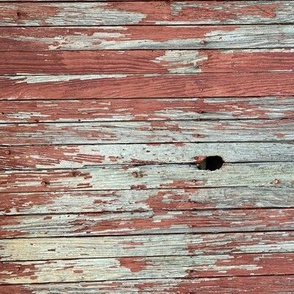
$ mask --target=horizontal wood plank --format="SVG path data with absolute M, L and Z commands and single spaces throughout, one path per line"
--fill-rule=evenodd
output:
M 36 123 L 28 124 L 0 124 L 0 131 L 1 143 L 8 146 L 15 145 L 32 145 L 81 144 L 90 144 L 113 143 L 117 144 L 126 143 L 159 143 L 208 142 L 242 142 L 259 141 L 268 142 L 289 141 L 294 139 L 294 121 L 291 119 L 283 120 L 230 120 L 208 121 L 156 121 L 148 122 L 144 121 L 128 122 L 113 122 L 69 123 L 48 123 L 40 124 Z
M 289 294 L 294 290 L 294 169 L 293 165 L 294 113 L 293 101 L 294 81 L 294 1 L 195 1 L 111 1 L 22 1 L 0 1 L 0 127 L 0 293 L 40 293 L 72 294 L 109 293 L 209 293 Z M 204 170 L 201 161 L 210 155 L 221 155 L 225 164 L 216 171 Z
M 174 74 L 130 75 L 121 74 L 113 75 L 74 75 L 42 76 L 10 76 L 0 77 L 0 100 L 14 100 L 23 99 L 27 100 L 38 99 L 74 99 L 97 98 L 101 99 L 114 98 L 177 98 L 214 97 L 253 97 L 276 96 L 292 96 L 294 88 L 294 75 L 291 73 L 283 73 L 273 72 L 271 73 L 211 73 L 189 74 Z
M 214 171 L 206 170 L 199 170 L 195 164 L 146 165 L 136 167 L 130 166 L 106 166 L 69 170 L 60 169 L 56 170 L 10 171 L 0 174 L 0 192 L 15 192 L 48 191 L 95 190 L 101 190 L 168 188 L 227 187 L 236 187 L 240 186 L 255 187 L 261 186 L 266 187 L 276 186 L 279 187 L 294 187 L 294 170 L 293 163 L 277 162 L 279 163 L 239 163 L 231 164 L 227 163 L 220 169 Z
M 1 294 L 17 293 L 30 294 L 38 293 L 49 294 L 56 293 L 60 294 L 64 293 L 75 294 L 87 294 L 100 293 L 106 294 L 110 292 L 116 294 L 129 294 L 130 288 L 134 291 L 151 294 L 152 293 L 162 294 L 167 293 L 193 293 L 197 288 L 197 293 L 202 294 L 213 294 L 217 293 L 221 294 L 242 293 L 246 287 L 247 294 L 269 294 L 269 291 L 276 294 L 287 294 L 292 292 L 294 285 L 294 275 L 278 275 L 276 276 L 260 276 L 232 277 L 177 279 L 157 279 L 120 280 L 104 282 L 57 283 L 43 284 L 4 285 L 0 286 Z
M 217 3 L 208 1 L 171 2 L 161 1 L 152 1 L 148 2 L 104 2 L 60 3 L 13 3 L 9 4 L 5 3 L 0 5 L 0 26 L 86 26 L 113 25 L 151 25 L 194 24 L 258 24 L 289 23 L 294 22 L 294 3 L 290 1 L 218 1 Z
M 61 282 L 65 281 L 70 282 L 97 281 L 106 281 L 118 279 L 127 279 L 158 278 L 158 276 L 162 276 L 166 278 L 192 278 L 218 276 L 251 275 L 251 276 L 281 274 L 294 274 L 294 253 L 285 254 L 277 253 L 271 254 L 238 254 L 195 256 L 189 256 L 143 257 L 129 257 L 98 259 L 58 260 L 52 261 L 2 262 L 0 266 L 1 279 L 0 282 L 5 283 L 17 284 L 22 283 L 44 283 Z
M 215 234 L 207 234 L 203 235 L 197 234 L 153 235 L 131 236 L 97 237 L 91 238 L 84 237 L 62 238 L 48 238 L 0 240 L 0 247 L 1 261 L 22 261 L 68 259 L 104 258 L 158 256 L 166 256 L 168 251 L 168 256 L 184 256 L 218 254 L 274 253 L 293 252 L 294 248 L 294 232 L 268 232 L 266 233 L 237 233 Z
M 44 100 L 0 101 L 0 123 L 21 122 L 76 122 L 81 121 L 85 122 L 102 121 L 122 121 L 145 120 L 151 121 L 162 120 L 204 120 L 211 119 L 215 120 L 220 119 L 277 119 L 294 118 L 294 97 L 253 97 L 245 98 L 235 97 L 233 98 L 197 98 L 185 99 L 181 98 L 169 99 L 125 99 L 61 100 L 48 101 Z
M 199 163 L 208 156 L 221 156 L 225 162 L 235 163 L 242 162 L 294 162 L 294 147 L 293 143 L 253 143 L 244 142 L 240 143 L 187 143 L 153 144 L 89 145 L 28 146 L 20 147 L 0 147 L 0 169 L 32 169 L 36 168 L 40 169 L 59 168 L 82 168 L 91 166 L 121 164 L 135 165 L 152 164 L 177 163 Z
M 135 235 L 185 233 L 213 233 L 236 232 L 253 231 L 257 232 L 276 231 L 292 231 L 294 226 L 294 209 L 241 209 L 235 210 L 228 210 L 185 211 L 158 211 L 136 212 L 112 213 L 64 214 L 4 216 L 0 216 L 1 232 L 1 239 L 21 237 L 25 238 L 58 237 L 122 235 Z
M 6 215 L 50 214 L 67 213 L 110 212 L 152 211 L 165 210 L 169 211 L 186 210 L 227 209 L 238 208 L 236 209 L 259 208 L 287 208 L 294 207 L 293 188 L 259 187 L 227 187 L 225 188 L 212 188 L 202 189 L 188 188 L 182 189 L 126 190 L 90 191 L 41 192 L 34 192 L 26 193 L 22 192 L 14 193 L 1 193 L 0 202 L 0 215 Z
M 85 50 L 114 49 L 118 50 L 137 49 L 204 49 L 271 48 L 292 48 L 294 45 L 294 38 L 293 40 L 294 29 L 293 25 L 257 25 L 253 26 L 247 25 L 231 25 L 227 26 L 141 26 L 91 27 L 48 28 L 32 27 L 26 28 L 4 27 L 0 28 L 0 51 L 15 51 L 16 49 L 20 51 L 61 50 Z
M 130 50 L 124 51 L 120 50 L 88 51 L 30 51 L 26 52 L 16 51 L 12 51 L 2 52 L 0 56 L 0 75 L 43 74 L 51 74 L 55 75 L 62 74 L 128 74 L 141 73 L 145 74 L 166 73 L 235 72 L 260 72 L 283 71 L 292 71 L 294 66 L 294 51 L 290 49 L 245 49 L 241 50 Z

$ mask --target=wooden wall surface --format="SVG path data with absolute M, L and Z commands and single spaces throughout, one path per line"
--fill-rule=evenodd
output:
M 132 1 L 0 0 L 0 294 L 92 294 L 97 293 L 132 294 L 136 293 L 231 294 L 294 294 L 294 15 L 294 1 L 224 1 L 170 0 Z M 202 168 L 203 160 L 210 156 L 221 156 L 224 162 L 222 168 L 213 171 Z

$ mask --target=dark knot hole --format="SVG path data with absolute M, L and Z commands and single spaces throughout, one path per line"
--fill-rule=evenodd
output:
M 214 171 L 219 169 L 223 166 L 224 162 L 224 160 L 219 156 L 208 156 L 204 158 L 204 159 L 197 163 L 197 165 L 198 169 L 203 170 L 207 170 Z

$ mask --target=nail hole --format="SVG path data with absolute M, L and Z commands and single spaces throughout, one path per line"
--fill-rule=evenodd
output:
M 217 156 L 208 156 L 204 158 L 202 159 L 204 160 L 199 161 L 197 164 L 198 169 L 203 170 L 207 170 L 214 171 L 221 168 L 223 166 L 224 162 L 222 158 L 223 157 Z

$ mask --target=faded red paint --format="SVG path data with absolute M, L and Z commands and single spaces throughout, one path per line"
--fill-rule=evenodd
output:
M 233 20 L 243 22 L 239 19 L 247 16 L 262 17 L 268 19 L 275 18 L 277 9 L 283 5 L 281 4 L 268 4 L 252 5 L 245 3 L 239 6 L 238 3 L 234 2 L 227 3 L 219 0 L 217 4 L 206 1 L 191 1 L 189 6 L 189 2 L 184 2 L 180 10 L 175 9 L 173 6 L 173 1 L 153 1 L 151 2 L 135 2 L 131 5 L 127 2 L 119 2 L 109 3 L 107 7 L 117 10 L 139 13 L 143 13 L 145 16 L 140 22 L 140 24 L 154 24 L 157 22 L 171 22 L 182 23 L 193 22 L 214 23 L 230 21 Z M 197 7 L 192 7 L 192 5 L 197 3 Z
M 72 293 L 82 291 L 107 292 L 218 293 L 238 293 L 246 290 L 249 294 L 276 292 L 293 292 L 294 253 L 243 253 L 239 246 L 275 245 L 286 240 L 290 242 L 293 236 L 286 232 L 293 229 L 294 209 L 270 209 L 266 199 L 259 200 L 267 207 L 258 209 L 240 209 L 260 206 L 257 197 L 234 205 L 234 195 L 229 191 L 231 209 L 218 209 L 217 194 L 199 193 L 206 182 L 202 180 L 179 180 L 163 175 L 162 190 L 139 191 L 149 189 L 148 175 L 134 165 L 166 163 L 134 158 L 96 154 L 90 150 L 83 152 L 82 144 L 119 144 L 173 142 L 176 149 L 187 142 L 216 140 L 210 133 L 218 135 L 224 133 L 224 140 L 241 139 L 242 132 L 253 141 L 259 139 L 259 134 L 266 133 L 268 141 L 291 140 L 294 110 L 292 109 L 294 53 L 289 50 L 206 50 L 192 51 L 177 60 L 170 59 L 171 51 L 151 49 L 158 48 L 179 49 L 244 47 L 241 38 L 247 41 L 245 47 L 292 45 L 290 26 L 280 26 L 279 20 L 284 18 L 286 3 L 227 1 L 200 1 L 184 2 L 162 1 L 140 2 L 68 3 L 69 19 L 74 12 L 78 20 L 88 21 L 74 9 L 92 5 L 110 10 L 143 14 L 140 25 L 99 27 L 85 27 L 39 28 L 31 26 L 30 21 L 37 21 L 44 27 L 66 10 L 63 3 L 12 3 L 0 9 L 1 28 L 0 55 L 0 100 L 1 144 L 8 146 L 0 149 L 1 187 L 1 211 L 6 215 L 0 216 L 1 238 L 31 238 L 81 236 L 188 233 L 201 233 L 202 242 L 184 245 L 189 257 L 174 257 L 187 259 L 187 265 L 170 272 L 167 265 L 168 275 L 174 275 L 173 279 L 163 276 L 154 279 L 155 272 L 164 273 L 163 265 L 158 260 L 174 261 L 167 251 L 166 257 L 128 257 L 116 259 L 111 271 L 117 270 L 136 280 L 82 283 L 90 274 L 73 261 L 61 261 L 57 271 L 67 270 L 78 283 L 70 283 L 62 276 L 59 284 L 52 283 L 47 271 L 57 266 L 58 262 L 3 262 L 0 267 L 1 280 L 31 285 L 1 285 L 0 293 L 31 294 L 37 292 L 57 292 Z M 125 188 L 134 191 L 80 192 L 76 191 L 101 188 L 92 178 L 92 170 L 109 168 L 105 164 L 121 165 L 119 171 L 132 180 Z M 277 32 L 270 32 L 269 27 L 259 28 L 259 42 L 253 28 L 246 28 L 243 23 L 276 23 Z M 83 77 L 79 75 L 63 79 L 63 75 L 93 73 L 127 74 L 120 76 Z M 267 186 L 289 186 L 275 174 Z M 127 250 L 147 245 L 130 241 L 118 244 Z M 193 21 L 209 24 L 228 23 L 237 25 L 225 25 L 190 26 Z M 190 24 L 185 26 L 157 25 L 157 21 Z M 212 121 L 199 122 L 199 131 L 190 121 L 197 120 L 222 120 L 216 123 Z M 259 239 L 241 231 L 262 231 Z M 72 168 L 76 166 L 101 165 L 90 169 L 78 170 Z M 36 74 L 61 75 L 58 82 L 58 77 L 40 78 Z M 272 236 L 268 231 L 281 231 L 280 238 Z M 195 158 L 196 166 L 205 158 L 204 154 Z M 26 29 L 22 27 L 10 28 L 4 25 L 30 25 Z M 220 206 L 225 204 L 226 191 L 224 189 Z M 207 257 L 195 258 L 202 250 Z M 240 236 L 232 239 L 232 232 L 239 232 Z M 116 51 L 113 45 L 128 51 Z M 148 280 L 148 272 L 153 274 L 153 280 Z M 20 77 L 19 72 L 33 75 Z M 121 122 L 135 120 L 152 122 Z M 278 96 L 268 100 L 264 96 Z M 190 120 L 186 127 L 182 120 Z M 85 266 L 92 266 L 90 258 Z M 263 275 L 255 279 L 249 275 Z M 59 169 L 62 164 L 66 165 L 64 170 Z M 217 251 L 223 252 L 215 258 Z M 67 124 L 57 123 L 71 121 Z M 25 122 L 34 124 L 17 124 Z
M 0 122 L 35 122 L 36 119 L 41 122 L 65 122 L 69 120 L 98 121 L 111 121 L 116 119 L 124 121 L 135 120 L 171 120 L 172 112 L 180 112 L 183 117 L 199 119 L 210 118 L 213 114 L 220 118 L 224 117 L 235 118 L 267 118 L 271 115 L 277 114 L 282 118 L 291 118 L 294 114 L 294 110 L 291 110 L 291 103 L 287 97 L 281 97 L 273 98 L 273 105 L 269 109 L 269 105 L 261 99 L 252 101 L 250 98 L 239 98 L 238 99 L 212 100 L 206 98 L 202 99 L 137 99 L 89 100 L 80 101 L 76 100 L 64 101 L 60 100 L 52 102 L 44 101 L 0 101 L 0 107 L 1 111 L 0 118 Z M 75 152 L 76 148 L 73 146 L 68 147 L 68 153 Z M 11 151 L 11 153 L 21 156 L 21 150 Z M 76 160 L 83 159 L 83 154 L 76 154 Z M 28 113 L 31 115 L 26 115 L 20 118 L 19 113 Z M 52 147 L 48 150 L 49 154 L 55 150 Z M 0 148 L 0 157 L 4 150 Z M 41 154 L 45 156 L 44 152 L 40 149 Z M 60 148 L 56 147 L 56 153 Z M 36 110 L 32 113 L 31 108 Z M 283 109 L 288 106 L 288 109 Z M 96 161 L 99 162 L 99 157 Z
M 84 6 L 81 8 L 73 7 L 69 8 L 68 6 L 64 7 L 54 3 L 47 4 L 39 3 L 20 3 L 16 5 L 1 9 L 1 15 L 3 19 L 3 24 L 10 25 L 16 23 L 20 25 L 24 24 L 28 24 L 32 21 L 36 21 L 40 26 L 52 25 L 52 21 L 56 17 L 56 22 L 60 19 L 59 14 L 65 14 L 63 24 L 72 24 L 72 21 L 77 21 L 76 24 L 79 25 L 79 19 L 85 19 L 88 24 L 91 19 L 87 19 L 87 13 L 84 13 L 83 9 L 87 10 L 104 9 L 105 13 L 120 12 L 129 13 L 130 17 L 134 13 L 145 16 L 135 24 L 141 25 L 150 24 L 155 24 L 162 22 L 167 24 L 192 23 L 203 23 L 208 24 L 234 22 L 237 23 L 251 23 L 255 20 L 249 17 L 263 18 L 275 21 L 277 8 L 283 7 L 283 4 L 271 4 L 267 3 L 255 4 L 245 3 L 241 5 L 237 2 L 233 2 L 227 3 L 223 1 L 219 1 L 215 4 L 208 1 L 197 1 L 195 6 L 195 1 L 191 1 L 192 6 L 185 2 L 177 7 L 173 7 L 173 1 L 152 1 L 150 2 L 135 2 L 131 4 L 128 2 L 107 2 L 103 5 L 99 4 L 95 5 Z M 104 21 L 97 19 L 95 25 L 114 25 L 111 19 Z M 132 21 L 116 19 L 115 24 L 120 24 L 125 25 L 134 24 Z M 67 14 L 76 16 L 75 20 L 71 19 Z M 258 23 L 264 23 L 261 19 Z
M 285 95 L 292 96 L 294 80 L 292 73 L 272 73 L 240 73 L 236 74 L 228 73 L 224 73 L 214 74 L 210 73 L 182 75 L 162 75 L 154 77 L 135 75 L 131 75 L 127 77 L 113 78 L 112 77 L 86 80 L 80 80 L 77 77 L 74 81 L 77 87 L 72 87 L 73 81 L 51 82 L 37 82 L 38 88 L 35 83 L 26 83 L 25 78 L 21 78 L 18 80 L 13 80 L 7 77 L 1 77 L 0 82 L 2 89 L 0 98 L 7 99 L 41 99 L 73 99 L 81 97 L 86 98 L 147 98 L 152 97 L 156 98 L 165 97 L 176 98 L 181 97 L 186 98 L 198 96 L 199 97 L 228 97 L 237 96 L 241 97 L 256 96 L 278 96 Z
M 204 202 L 197 199 L 198 188 L 186 188 L 182 190 L 177 189 L 175 190 L 160 190 L 153 194 L 150 190 L 150 197 L 146 200 L 142 202 L 147 204 L 149 208 L 150 207 L 152 211 L 163 210 L 170 210 L 174 211 L 178 210 L 211 209 L 215 208 L 215 203 Z
M 1 280 L 5 282 L 5 280 L 8 280 L 12 278 L 20 278 L 24 277 L 25 278 L 29 278 L 34 282 L 38 277 L 38 271 L 35 265 L 30 263 L 19 263 L 5 262 L 1 262 L 0 265 L 0 270 Z
M 241 293 L 246 287 L 246 292 L 249 294 L 268 294 L 269 292 L 276 293 L 291 293 L 294 287 L 294 278 L 290 275 L 279 275 L 277 276 L 260 276 L 230 277 L 199 278 L 195 279 L 160 279 L 146 280 L 140 279 L 133 281 L 125 281 L 119 282 L 115 281 L 99 282 L 89 282 L 71 283 L 36 285 L 1 285 L 1 294 L 9 294 L 13 293 L 26 294 L 32 294 L 36 291 L 58 291 L 67 293 L 80 291 L 81 288 L 85 293 L 88 291 L 104 292 L 102 291 L 125 292 L 131 290 L 141 292 L 150 292 L 155 293 L 159 291 L 163 293 L 206 294 L 218 293 L 222 294 Z
M 44 170 L 40 171 L 36 171 L 21 173 L 17 172 L 5 175 L 7 176 L 4 180 L 4 176 L 1 183 L 2 185 L 0 190 L 3 192 L 16 192 L 47 191 L 56 191 L 73 190 L 85 188 L 90 189 L 92 188 L 91 181 L 89 181 L 92 177 L 90 172 L 75 171 L 74 176 L 72 171 L 68 170 Z M 76 180 L 76 185 L 71 188 L 69 186 L 65 187 L 65 185 L 61 180 L 69 180 L 73 178 L 77 179 Z M 30 185 L 27 184 L 30 182 Z M 23 184 L 26 183 L 26 185 Z
M 187 180 L 189 181 L 181 180 L 174 180 L 170 183 L 164 183 L 160 184 L 160 187 L 163 188 L 186 188 L 201 187 L 205 186 L 205 181 L 194 179 L 196 180 Z
M 10 216 L 0 216 L 0 238 L 4 238 L 19 237 L 28 235 L 28 234 L 25 230 L 20 228 L 18 229 L 9 228 L 12 227 L 21 226 L 21 220 L 17 219 L 16 217 Z
M 135 258 L 132 257 L 128 258 L 118 258 L 117 260 L 120 262 L 121 266 L 128 268 L 131 272 L 139 272 L 145 269 L 150 264 L 143 258 Z
M 15 5 L 14 5 L 12 9 L 7 9 L 4 14 L 2 8 L 1 10 L 1 14 L 5 15 L 6 23 L 8 18 L 11 18 L 11 22 L 14 24 L 17 23 L 18 25 L 22 25 L 26 23 L 28 21 L 35 21 L 37 20 L 40 25 L 46 25 L 46 20 L 53 17 L 60 12 L 60 9 L 55 5 L 38 4 L 37 6 L 36 4 L 30 5 L 24 5 L 20 3 Z M 0 15 L 3 17 L 5 16 Z M 11 7 L 13 6 L 8 6 Z
M 265 273 L 268 275 L 289 274 L 293 274 L 294 268 L 293 264 L 294 260 L 294 253 L 276 253 L 274 254 L 243 254 L 233 255 L 228 258 L 221 259 L 221 258 L 216 261 L 213 266 L 207 265 L 207 269 L 203 268 L 200 270 L 187 270 L 187 277 L 192 278 L 200 277 L 223 276 L 261 275 Z M 215 265 L 216 270 L 212 270 Z M 223 270 L 221 269 L 223 266 Z
M 290 209 L 282 209 L 278 210 L 272 209 L 251 209 L 249 210 L 221 210 L 199 211 L 183 211 L 179 212 L 163 211 L 154 211 L 152 215 L 142 216 L 133 214 L 127 215 L 122 214 L 120 218 L 106 220 L 97 218 L 97 214 L 85 214 L 72 221 L 67 224 L 70 228 L 68 234 L 72 235 L 79 234 L 77 235 L 90 234 L 94 235 L 115 234 L 120 234 L 124 235 L 135 234 L 141 234 L 147 231 L 158 230 L 168 230 L 171 234 L 173 231 L 173 227 L 178 227 L 177 232 L 227 232 L 246 231 L 254 226 L 256 231 L 289 230 L 293 226 L 294 214 L 294 210 Z
M 129 74 L 140 73 L 153 74 L 168 73 L 172 70 L 184 68 L 194 67 L 205 73 L 226 72 L 259 72 L 282 71 L 292 71 L 294 64 L 294 52 L 286 49 L 276 51 L 264 49 L 265 50 L 255 50 L 250 50 L 195 50 L 195 59 L 198 55 L 203 58 L 196 61 L 191 57 L 190 63 L 178 61 L 179 62 L 171 62 L 164 60 L 163 56 L 168 52 L 165 50 L 143 50 L 121 51 L 112 51 L 106 50 L 102 53 L 98 51 L 50 51 L 46 52 L 42 51 L 24 52 L 1 52 L 0 59 L 0 74 L 16 74 L 20 73 L 37 74 L 76 74 L 125 73 Z M 133 104 L 135 107 L 140 105 Z
M 35 294 L 35 291 L 31 288 L 35 288 L 28 285 L 1 285 L 1 294 L 9 294 L 13 293 L 24 294 Z
M 274 275 L 272 276 L 266 276 L 256 277 L 252 276 L 236 277 L 222 277 L 206 278 L 188 279 L 182 280 L 178 279 L 175 284 L 170 287 L 166 287 L 165 293 L 174 293 L 181 294 L 179 293 L 200 294 L 211 294 L 218 293 L 222 294 L 241 293 L 246 289 L 246 293 L 251 294 L 268 294 L 269 292 L 276 293 L 283 293 L 287 292 L 292 293 L 294 286 L 294 280 L 293 276 L 284 276 Z M 154 289 L 159 286 L 157 283 L 154 287 Z

